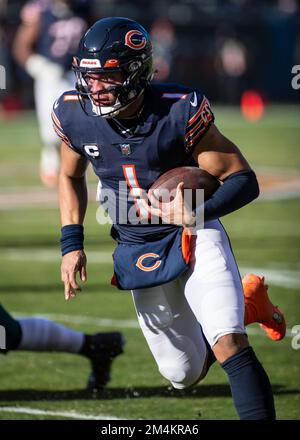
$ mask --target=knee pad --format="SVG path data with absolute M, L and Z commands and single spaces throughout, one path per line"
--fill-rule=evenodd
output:
M 191 386 L 197 383 L 203 371 L 206 357 L 206 350 L 202 353 L 199 352 L 192 340 L 184 336 L 172 337 L 170 341 L 172 344 L 172 353 L 168 353 L 167 346 L 166 348 L 165 355 L 159 364 L 159 371 L 166 379 L 170 381 L 173 387 L 177 389 L 183 389 Z

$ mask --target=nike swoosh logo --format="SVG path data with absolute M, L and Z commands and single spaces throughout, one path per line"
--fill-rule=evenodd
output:
M 56 100 L 54 104 L 54 109 L 56 109 L 59 105 L 58 101 Z
M 190 101 L 191 105 L 194 107 L 196 107 L 198 103 L 197 96 L 196 92 L 194 92 L 194 96 L 193 100 Z
M 193 107 L 196 107 L 198 102 L 197 97 L 196 91 L 195 93 L 194 91 L 194 96 L 193 101 L 191 100 L 190 102 Z

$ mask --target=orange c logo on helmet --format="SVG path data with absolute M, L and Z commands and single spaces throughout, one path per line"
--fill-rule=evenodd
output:
M 149 258 L 159 258 L 159 255 L 154 253 L 146 253 L 139 257 L 136 263 L 136 265 L 139 269 L 147 272 L 155 270 L 161 265 L 161 260 L 156 261 L 152 266 L 144 266 L 143 263 L 144 259 Z
M 147 42 L 146 38 L 140 31 L 136 30 L 132 30 L 128 32 L 127 33 L 125 37 L 125 45 L 129 46 L 131 49 L 138 50 L 142 49 L 146 46 Z

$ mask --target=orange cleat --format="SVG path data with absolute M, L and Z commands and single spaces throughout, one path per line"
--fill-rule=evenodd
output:
M 277 341 L 283 339 L 286 333 L 286 325 L 284 315 L 278 308 L 279 307 L 273 305 L 268 296 L 268 286 L 264 284 L 264 277 L 260 277 L 254 274 L 247 274 L 242 281 L 244 290 L 245 308 L 245 325 L 252 324 L 250 323 L 258 322 L 263 330 L 265 331 L 270 339 Z

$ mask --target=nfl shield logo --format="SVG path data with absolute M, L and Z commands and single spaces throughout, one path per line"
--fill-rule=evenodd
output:
M 120 144 L 120 148 L 123 155 L 127 156 L 131 154 L 131 148 L 130 144 L 126 143 L 122 144 Z

